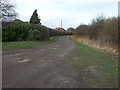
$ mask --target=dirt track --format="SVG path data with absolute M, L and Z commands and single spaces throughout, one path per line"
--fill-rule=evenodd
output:
M 61 37 L 61 38 L 54 42 L 47 45 L 41 46 L 39 47 L 22 49 L 7 51 L 3 51 L 3 88 L 66 88 L 75 88 L 84 87 L 84 84 L 83 86 L 81 81 L 80 83 L 79 77 L 80 78 L 79 74 L 79 70 L 71 63 L 70 63 L 75 57 L 75 52 L 77 52 L 77 49 L 75 43 L 67 37 Z

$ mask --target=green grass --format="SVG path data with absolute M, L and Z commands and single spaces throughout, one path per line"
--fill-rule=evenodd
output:
M 118 59 L 113 58 L 112 56 L 106 53 L 101 51 L 98 49 L 92 48 L 79 42 L 76 42 L 79 48 L 79 52 L 78 59 L 76 59 L 73 61 L 71 62 L 74 63 L 77 67 L 78 68 L 83 69 L 83 72 L 82 73 L 85 79 L 86 83 L 86 87 L 118 87 Z M 90 67 L 94 68 L 91 71 Z
M 45 41 L 22 41 L 8 42 L 2 42 L 2 50 L 10 50 L 23 48 L 27 48 L 34 47 L 47 44 L 53 42 L 59 38 L 60 37 L 62 36 L 53 36 L 55 37 L 50 37 L 50 39 Z

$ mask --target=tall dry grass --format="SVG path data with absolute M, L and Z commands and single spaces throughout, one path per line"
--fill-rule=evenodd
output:
M 119 42 L 120 40 L 120 35 L 119 37 L 120 32 L 118 32 L 119 28 L 118 27 L 120 24 L 120 20 L 118 23 L 118 19 L 117 17 L 105 18 L 104 16 L 100 16 L 92 20 L 92 22 L 88 25 L 79 25 L 76 29 L 75 35 L 80 36 L 78 37 L 82 38 L 82 41 L 84 38 L 84 42 L 93 44 L 95 46 L 101 48 L 110 49 L 114 48 L 112 49 L 116 51 L 117 49 L 118 51 L 118 45 L 120 46 Z

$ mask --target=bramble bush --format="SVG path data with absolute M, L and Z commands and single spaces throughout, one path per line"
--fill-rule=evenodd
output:
M 42 25 L 36 24 L 32 24 L 33 31 L 35 29 L 36 29 L 42 33 L 41 36 L 41 40 L 45 40 L 49 39 L 49 31 L 47 27 Z
M 50 29 L 49 27 L 49 32 L 50 36 L 54 36 L 61 35 L 72 35 L 73 33 L 69 31 L 61 31 L 53 29 Z
M 32 41 L 35 40 L 41 40 L 41 36 L 42 36 L 41 32 L 38 30 L 33 30 L 31 29 L 28 33 L 28 40 Z
M 52 36 L 63 35 L 71 35 L 72 33 L 73 32 L 65 31 L 61 31 L 49 28 L 45 26 L 38 24 L 36 24 L 26 23 L 19 20 L 11 22 L 5 22 L 3 23 L 2 34 L 2 41 L 19 41 L 34 40 L 47 40 L 50 39 L 48 38 Z
M 30 23 L 24 23 L 22 24 L 15 24 L 9 25 L 5 27 L 2 28 L 2 41 L 18 41 L 21 40 L 19 41 L 23 40 L 27 40 L 29 30 L 33 27 L 32 26 Z

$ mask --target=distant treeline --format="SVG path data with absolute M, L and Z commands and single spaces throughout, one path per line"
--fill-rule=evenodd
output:
M 98 41 L 102 44 L 107 45 L 117 45 L 120 40 L 119 38 L 118 40 L 118 33 L 119 35 L 118 30 L 118 24 L 120 25 L 120 22 L 118 23 L 118 19 L 117 17 L 105 18 L 104 16 L 100 16 L 92 20 L 92 22 L 88 25 L 80 25 L 76 28 L 75 35 L 81 36 L 82 37 L 86 37 L 90 39 L 91 40 Z
M 2 22 L 2 27 L 3 25 L 2 30 L 2 41 L 19 41 L 34 40 L 47 40 L 50 38 L 48 37 L 59 35 L 70 35 L 73 33 L 66 31 L 60 31 L 53 29 L 47 27 L 39 24 L 33 24 L 26 22 L 24 22 L 20 20 L 14 20 L 16 21 L 8 22 Z

